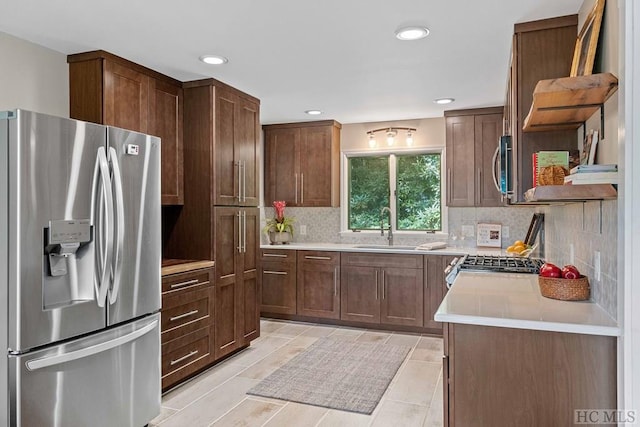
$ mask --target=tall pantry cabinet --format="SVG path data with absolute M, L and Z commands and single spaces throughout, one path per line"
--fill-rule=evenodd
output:
M 215 336 L 215 358 L 220 358 L 244 346 L 259 335 L 259 294 L 258 267 L 259 227 L 258 192 L 259 100 L 213 79 L 184 83 L 185 127 L 184 169 L 185 173 L 185 204 L 170 234 L 167 246 L 170 257 L 215 260 L 216 315 Z

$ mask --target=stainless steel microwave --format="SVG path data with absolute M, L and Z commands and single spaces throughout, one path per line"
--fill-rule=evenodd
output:
M 504 135 L 499 138 L 498 145 L 493 158 L 493 175 L 494 183 L 497 189 L 501 194 L 503 199 L 510 199 L 513 195 L 513 153 L 512 140 L 510 135 Z

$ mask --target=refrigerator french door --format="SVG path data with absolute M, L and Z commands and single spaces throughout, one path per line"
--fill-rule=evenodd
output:
M 160 411 L 159 322 L 157 313 L 160 307 L 160 168 L 159 139 L 138 133 L 20 110 L 0 113 L 0 167 L 0 208 L 0 255 L 6 254 L 0 262 L 0 343 L 7 353 L 0 363 L 1 393 L 9 393 L 0 397 L 0 424 L 51 426 L 143 426 Z

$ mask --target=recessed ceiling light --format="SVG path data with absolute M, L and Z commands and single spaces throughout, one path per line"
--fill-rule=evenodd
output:
M 430 32 L 426 27 L 409 26 L 411 27 L 402 27 L 395 31 L 396 38 L 403 41 L 416 40 L 424 38 L 428 36 Z
M 318 115 L 322 114 L 322 111 L 318 110 L 306 110 L 305 113 L 309 115 Z
M 199 58 L 202 62 L 203 62 L 210 65 L 220 65 L 228 62 L 228 59 L 222 56 L 214 55 L 204 55 Z
M 438 98 L 440 99 L 435 99 L 433 102 L 437 104 L 448 104 L 453 102 L 456 100 L 453 98 Z

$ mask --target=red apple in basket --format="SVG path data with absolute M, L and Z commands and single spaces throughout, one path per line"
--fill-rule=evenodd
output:
M 562 277 L 562 270 L 557 266 L 551 263 L 546 263 L 541 266 L 539 275 L 545 277 L 551 277 L 558 278 Z
M 580 277 L 580 273 L 578 269 L 575 266 L 571 265 L 565 265 L 562 270 L 562 278 L 567 279 L 576 279 Z

